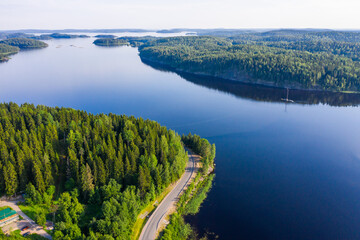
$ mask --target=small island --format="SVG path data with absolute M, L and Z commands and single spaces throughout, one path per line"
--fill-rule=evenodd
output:
M 8 56 L 10 56 L 10 55 L 18 53 L 20 50 L 20 48 L 4 44 L 0 44 L 0 62 L 1 62 L 9 60 Z
M 0 44 L 3 44 L 12 46 L 17 47 L 21 49 L 36 49 L 48 47 L 48 44 L 44 42 L 32 39 L 24 38 L 9 38 L 11 39 L 2 40 L 1 39 Z
M 35 49 L 44 48 L 48 46 L 46 43 L 36 40 L 24 38 L 11 38 L 9 39 L 1 40 L 0 43 L 0 62 L 5 62 L 9 60 L 9 56 L 17 53 L 22 49 Z
M 39 36 L 32 36 L 29 38 L 41 40 L 60 39 L 65 39 L 82 38 L 89 38 L 89 36 L 87 35 L 77 35 L 69 34 L 57 33 L 54 33 L 50 34 L 43 34 Z
M 114 35 L 101 34 L 99 35 L 93 36 L 96 38 L 108 38 L 113 39 L 117 37 Z
M 128 45 L 128 42 L 122 39 L 117 39 L 105 38 L 101 38 L 96 40 L 92 43 L 98 46 L 104 46 L 108 47 L 115 46 L 121 46 Z

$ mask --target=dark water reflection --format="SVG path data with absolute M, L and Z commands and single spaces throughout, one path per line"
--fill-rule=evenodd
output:
M 354 93 L 346 93 L 322 91 L 308 91 L 292 89 L 288 94 L 286 89 L 247 84 L 239 82 L 216 78 L 214 77 L 198 76 L 191 74 L 177 71 L 173 69 L 160 64 L 155 63 L 142 59 L 142 62 L 152 67 L 157 70 L 167 72 L 175 72 L 184 79 L 195 84 L 234 95 L 240 98 L 250 99 L 258 101 L 271 102 L 285 102 L 282 100 L 287 98 L 299 104 L 326 104 L 332 106 L 358 106 L 360 103 L 360 94 Z

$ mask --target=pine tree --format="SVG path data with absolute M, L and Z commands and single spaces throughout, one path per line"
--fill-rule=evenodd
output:
M 88 164 L 85 165 L 87 166 L 82 165 L 81 170 L 81 189 L 85 196 L 86 199 L 88 195 L 91 191 L 95 190 L 94 189 L 93 177 L 91 171 L 91 170 Z
M 3 167 L 3 172 L 5 187 L 5 191 L 8 196 L 11 196 L 15 194 L 17 190 L 18 185 L 17 174 L 13 165 L 10 161 L 7 161 L 5 165 Z

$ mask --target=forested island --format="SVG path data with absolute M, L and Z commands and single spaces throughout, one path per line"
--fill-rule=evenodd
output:
M 0 43 L 0 62 L 8 61 L 9 60 L 9 56 L 17 53 L 21 50 L 28 49 L 35 49 L 44 48 L 48 46 L 46 43 L 36 40 L 24 38 L 9 38 L 11 39 L 1 40 Z
M 183 142 L 203 156 L 202 165 L 202 172 L 206 172 L 213 162 L 215 155 L 215 146 L 195 135 L 181 136 L 153 121 L 113 114 L 101 114 L 95 115 L 82 111 L 66 108 L 39 106 L 28 104 L 18 105 L 14 103 L 2 103 L 0 107 L 0 195 L 12 196 L 17 193 L 25 193 L 25 204 L 20 208 L 29 210 L 38 224 L 44 225 L 46 218 L 55 222 L 54 239 L 86 239 L 90 240 L 101 239 L 129 239 L 135 222 L 141 210 L 145 207 L 183 174 L 188 160 L 188 156 L 183 146 Z M 204 197 L 202 189 L 200 198 Z
M 360 92 L 360 66 L 359 55 L 360 33 L 346 32 L 328 32 L 284 31 L 273 31 L 262 33 L 246 33 L 228 36 L 194 36 L 163 38 L 145 42 L 139 48 L 141 58 L 153 62 L 159 63 L 178 71 L 256 84 L 297 89 Z
M 22 38 L 9 38 L 11 39 L 1 40 L 0 43 L 3 44 L 4 44 L 20 48 L 21 49 L 35 49 L 49 47 L 47 46 L 49 45 L 44 42 L 32 39 Z
M 64 39 L 81 38 L 89 38 L 89 36 L 87 35 L 77 35 L 61 33 L 54 33 L 50 34 L 43 34 L 39 36 L 32 36 L 29 38 L 42 40 L 57 39 Z
M 108 47 L 115 46 L 121 46 L 128 45 L 128 42 L 122 39 L 103 38 L 101 38 L 96 40 L 92 43 L 98 46 L 104 46 Z
M 117 37 L 114 35 L 105 34 L 102 34 L 94 36 L 97 38 L 111 38 L 112 39 Z
M 5 61 L 6 61 L 8 60 L 8 56 L 14 54 L 18 53 L 20 49 L 20 48 L 12 46 L 5 44 L 0 43 L 0 62 Z

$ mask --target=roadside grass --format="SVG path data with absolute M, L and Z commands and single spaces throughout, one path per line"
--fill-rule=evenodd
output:
M 51 221 L 52 220 L 50 215 L 49 214 L 49 210 L 46 206 L 41 204 L 37 205 L 24 205 L 20 204 L 18 205 L 20 209 L 20 210 L 26 214 L 29 217 L 33 220 L 36 221 L 36 218 L 39 212 L 44 211 L 46 214 L 46 219 Z
M 140 216 L 144 215 L 146 211 L 148 214 L 147 216 L 150 216 L 156 208 L 160 202 L 164 199 L 169 192 L 174 188 L 175 184 L 172 184 L 164 190 L 155 200 L 150 203 L 142 210 L 138 216 L 136 221 L 133 227 L 132 232 L 131 239 L 133 240 L 137 240 L 140 236 L 142 230 L 146 223 L 148 219 L 148 218 L 145 216 L 142 220 Z M 155 206 L 155 204 L 157 200 L 157 204 Z
M 5 209 L 10 208 L 12 211 L 13 209 L 11 207 L 7 206 L 2 206 L 4 207 L 0 207 L 0 211 Z
M 23 239 L 40 240 L 46 240 L 48 239 L 37 234 L 32 234 L 25 237 L 23 237 L 20 230 L 16 230 L 12 232 L 9 239 Z

